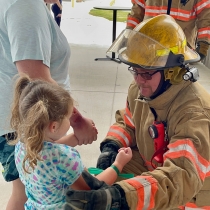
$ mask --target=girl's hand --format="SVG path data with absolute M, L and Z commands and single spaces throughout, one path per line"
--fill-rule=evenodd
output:
M 113 164 L 117 166 L 120 171 L 121 171 L 124 166 L 131 160 L 132 156 L 132 151 L 130 147 L 125 148 L 124 146 L 122 149 L 121 147 L 118 151 L 118 154 L 117 155 L 114 163 Z

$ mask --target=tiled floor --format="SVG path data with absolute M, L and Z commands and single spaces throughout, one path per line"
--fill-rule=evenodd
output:
M 93 1 L 79 2 L 73 9 L 71 6 L 71 2 L 64 2 L 64 7 L 62 25 L 61 29 L 63 30 L 69 41 L 71 48 L 72 55 L 71 53 L 70 71 L 72 95 L 77 102 L 78 108 L 83 115 L 93 119 L 98 129 L 98 140 L 90 145 L 77 147 L 81 155 L 83 161 L 86 167 L 95 166 L 97 158 L 100 152 L 99 149 L 99 145 L 107 133 L 109 127 L 114 121 L 114 114 L 116 110 L 125 106 L 125 104 L 127 89 L 132 79 L 132 78 L 128 71 L 126 65 L 117 63 L 112 61 L 95 61 L 95 57 L 104 57 L 108 46 L 111 41 L 111 32 L 112 26 L 111 22 L 100 18 L 100 21 L 95 17 L 88 16 L 85 12 L 89 11 L 86 7 L 85 4 L 89 5 L 89 10 L 94 5 Z M 4 210 L 10 194 L 11 192 L 11 184 L 4 181 L 0 174 L 0 209 Z M 201 64 L 197 65 L 200 69 L 200 82 L 210 93 L 210 70 Z M 97 26 L 97 29 L 94 34 L 88 36 L 91 26 L 94 31 Z M 122 30 L 126 25 L 122 23 L 117 25 L 118 28 Z M 81 16 L 77 15 L 78 11 L 84 11 Z M 73 19 L 73 13 L 77 14 L 76 19 Z M 108 32 L 102 32 L 106 26 Z M 78 36 L 72 36 L 75 32 Z M 110 40 L 106 39 L 110 34 Z M 81 43 L 78 39 L 84 40 Z M 74 10 L 77 6 L 78 10 Z M 92 23 L 91 20 L 95 20 Z M 91 23 L 88 22 L 89 19 Z

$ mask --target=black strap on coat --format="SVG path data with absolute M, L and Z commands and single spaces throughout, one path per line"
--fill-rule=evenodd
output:
M 157 115 L 155 110 L 153 109 L 155 108 L 150 107 L 150 109 L 152 112 L 154 116 L 156 122 L 157 118 Z
M 181 0 L 181 3 L 184 7 L 186 4 L 189 0 Z
M 170 15 L 171 6 L 172 2 L 172 0 L 168 0 L 168 3 L 167 14 Z

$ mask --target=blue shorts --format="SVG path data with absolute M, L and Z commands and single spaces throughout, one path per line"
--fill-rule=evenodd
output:
M 15 147 L 14 145 L 10 145 L 6 142 L 9 140 L 13 140 L 14 138 L 14 133 L 9 133 L 9 134 L 1 136 L 0 137 L 0 162 L 3 167 L 3 169 L 2 173 L 5 180 L 5 181 L 10 182 L 8 181 L 13 181 L 19 178 L 19 174 L 16 167 L 14 157 Z

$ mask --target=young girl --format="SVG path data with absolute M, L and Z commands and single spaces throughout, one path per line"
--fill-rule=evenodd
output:
M 82 171 L 86 170 L 83 165 L 78 152 L 72 147 L 62 144 L 55 143 L 59 139 L 64 138 L 70 127 L 70 119 L 73 108 L 73 100 L 67 91 L 56 85 L 39 80 L 35 80 L 31 81 L 29 78 L 24 76 L 19 78 L 15 87 L 15 92 L 12 110 L 11 126 L 17 133 L 16 141 L 20 141 L 16 144 L 15 151 L 15 158 L 16 164 L 21 180 L 25 186 L 25 189 L 28 200 L 25 204 L 25 209 L 49 209 L 54 210 L 63 208 L 65 201 L 65 191 L 69 185 L 74 189 L 88 190 L 89 188 L 81 175 Z M 117 177 L 117 170 L 121 171 L 124 166 L 132 158 L 132 153 L 130 148 L 122 148 L 119 152 L 113 165 L 96 177 L 104 181 L 108 184 L 113 184 Z M 72 132 L 70 139 L 73 147 L 78 144 L 77 139 Z

